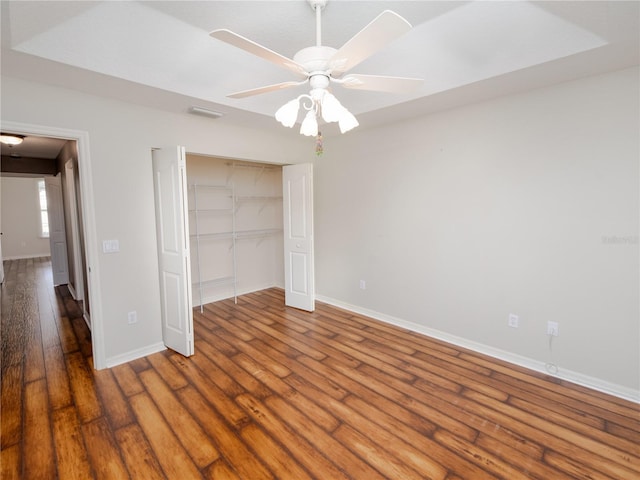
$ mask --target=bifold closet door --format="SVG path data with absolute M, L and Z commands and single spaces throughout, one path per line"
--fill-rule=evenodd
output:
M 285 274 L 285 305 L 308 311 L 315 311 L 314 258 L 313 227 L 313 164 L 297 164 L 283 167 L 283 230 Z
M 193 321 L 189 245 L 189 236 L 185 149 L 179 146 L 152 151 L 157 235 L 163 340 L 166 346 L 185 356 L 194 355 Z

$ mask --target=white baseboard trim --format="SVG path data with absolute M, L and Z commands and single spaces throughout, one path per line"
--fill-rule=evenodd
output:
M 378 312 L 353 305 L 328 297 L 316 294 L 316 299 L 322 302 L 393 325 L 465 348 L 535 371 L 621 398 L 640 404 L 640 391 L 606 381 L 580 373 L 555 367 L 555 371 L 548 371 L 546 363 L 493 347 L 456 336 L 434 329 Z
M 27 259 L 34 258 L 47 257 L 47 258 L 51 256 L 49 252 L 46 253 L 36 254 L 16 255 L 8 256 L 3 256 L 3 261 L 8 260 L 14 260 Z
M 108 358 L 106 360 L 106 367 L 109 368 L 155 353 L 165 350 L 167 347 L 161 342 L 155 344 Z M 237 296 L 238 296 L 273 287 L 273 285 L 257 287 L 237 292 Z M 204 304 L 229 298 L 233 298 L 233 295 L 222 298 L 206 298 Z M 194 306 L 194 308 L 200 306 L 199 304 Z
M 165 350 L 167 347 L 161 342 L 114 356 L 106 358 L 106 367 L 109 368 L 149 355 Z

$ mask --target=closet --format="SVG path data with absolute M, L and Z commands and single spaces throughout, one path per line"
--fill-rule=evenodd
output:
M 192 295 L 193 307 L 227 298 L 236 298 L 242 294 L 275 286 L 284 287 L 284 262 L 282 228 L 282 166 L 187 154 L 186 158 L 187 172 Z

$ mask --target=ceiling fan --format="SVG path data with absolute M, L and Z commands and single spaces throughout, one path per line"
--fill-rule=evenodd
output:
M 299 50 L 292 59 L 286 57 L 227 29 L 212 30 L 210 36 L 264 59 L 288 70 L 297 76 L 300 80 L 290 81 L 232 93 L 227 97 L 238 99 L 302 85 L 308 81 L 311 89 L 310 95 L 302 95 L 281 107 L 276 114 L 276 119 L 286 126 L 291 127 L 296 123 L 300 100 L 304 99 L 308 101 L 304 104 L 307 114 L 302 124 L 300 133 L 313 136 L 317 135 L 317 123 L 316 116 L 321 115 L 325 122 L 339 122 L 342 134 L 358 125 L 357 119 L 327 90 L 332 83 L 347 88 L 395 93 L 402 93 L 410 91 L 420 86 L 424 80 L 416 78 L 397 77 L 346 73 L 389 43 L 409 31 L 412 27 L 406 20 L 396 13 L 389 10 L 383 12 L 338 49 L 322 45 L 321 13 L 328 0 L 307 0 L 316 14 L 316 45 Z

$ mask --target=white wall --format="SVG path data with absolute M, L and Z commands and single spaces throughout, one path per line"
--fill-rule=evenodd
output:
M 319 297 L 337 304 L 354 307 L 394 321 L 407 322 L 424 331 L 434 331 L 519 358 L 542 366 L 548 362 L 593 382 L 637 395 L 640 380 L 639 281 L 639 150 L 640 138 L 638 69 L 629 69 L 435 114 L 396 125 L 327 139 L 326 154 L 315 163 L 316 283 Z M 559 322 L 559 337 L 553 339 L 551 351 L 546 333 L 547 321 Z M 509 312 L 521 316 L 518 330 L 507 326 Z M 359 279 L 366 279 L 367 290 L 359 290 Z
M 39 178 L 11 177 L 2 177 L 1 199 L 2 217 L 2 228 L 3 234 L 2 241 L 3 255 L 4 259 L 11 259 L 37 257 L 50 255 L 49 239 L 40 236 L 40 209 L 37 183 Z
M 93 272 L 98 272 L 104 334 L 104 348 L 107 364 L 116 363 L 158 347 L 161 341 L 160 307 L 151 157 L 151 148 L 180 144 L 185 145 L 189 151 L 233 158 L 266 161 L 272 163 L 289 163 L 298 158 L 305 144 L 289 131 L 264 132 L 229 124 L 224 119 L 214 120 L 187 114 L 175 114 L 128 104 L 65 89 L 3 76 L 1 120 L 88 132 L 95 212 L 85 212 L 95 219 L 98 248 L 100 252 L 102 240 L 118 238 L 121 252 L 108 254 L 99 253 L 94 265 L 89 265 Z M 138 324 L 127 324 L 127 312 L 134 310 L 138 313 Z M 97 306 L 94 301 L 92 315 L 94 323 Z

